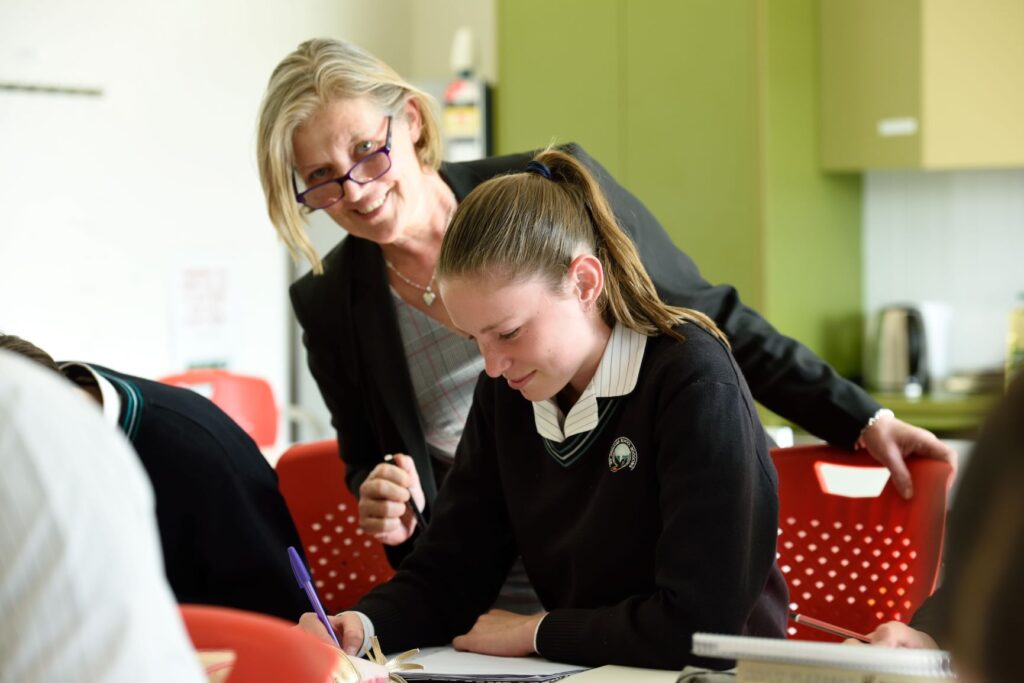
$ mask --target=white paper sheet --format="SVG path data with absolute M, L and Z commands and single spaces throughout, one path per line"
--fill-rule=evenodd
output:
M 552 681 L 584 670 L 588 667 L 553 662 L 537 657 L 498 657 L 457 651 L 451 646 L 432 648 L 424 648 L 418 656 L 407 661 L 424 665 L 424 669 L 400 672 L 403 677 L 410 681 L 427 679 L 434 680 L 467 681 Z

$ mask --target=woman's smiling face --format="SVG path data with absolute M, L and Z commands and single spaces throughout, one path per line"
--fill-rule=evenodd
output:
M 405 236 L 412 216 L 419 210 L 424 190 L 424 174 L 414 148 L 422 129 L 418 110 L 410 101 L 391 120 L 391 168 L 377 179 L 361 184 L 348 180 L 344 182 L 344 193 L 340 200 L 322 209 L 350 234 L 384 245 L 399 241 Z M 364 99 L 341 99 L 330 102 L 295 131 L 292 138 L 299 191 L 344 176 L 357 163 L 385 146 L 389 123 L 388 114 Z

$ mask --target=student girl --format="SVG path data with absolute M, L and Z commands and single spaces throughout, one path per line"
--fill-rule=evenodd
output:
M 689 640 L 695 631 L 784 637 L 787 591 L 776 565 L 777 481 L 751 395 L 723 334 L 705 314 L 661 303 L 632 243 L 619 227 L 596 181 L 580 162 L 564 152 L 549 150 L 538 155 L 524 171 L 487 180 L 460 203 L 439 252 L 437 280 L 454 326 L 478 344 L 485 364 L 452 469 L 439 493 L 430 527 L 392 580 L 369 593 L 353 610 L 331 618 L 343 648 L 354 653 L 373 631 L 387 652 L 451 642 L 459 649 L 504 656 L 538 654 L 552 660 L 589 665 L 615 664 L 674 669 L 693 662 Z M 489 609 L 518 554 L 545 610 L 529 616 Z M 301 625 L 326 637 L 314 616 L 306 614 Z

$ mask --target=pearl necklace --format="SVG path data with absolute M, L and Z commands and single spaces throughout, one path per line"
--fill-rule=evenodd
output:
M 422 299 L 426 306 L 430 307 L 437 297 L 436 291 L 435 293 L 432 288 L 436 278 L 436 265 L 431 277 L 426 286 L 421 285 L 413 281 L 400 272 L 389 259 L 385 258 L 385 263 L 388 268 L 405 283 L 422 292 Z M 450 223 L 457 205 L 457 200 L 452 192 L 452 207 L 449 211 L 445 224 L 446 228 Z

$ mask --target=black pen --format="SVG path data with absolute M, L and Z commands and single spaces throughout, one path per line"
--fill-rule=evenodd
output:
M 408 506 L 411 510 L 421 530 L 426 530 L 427 522 L 423 514 L 416 504 L 410 489 L 410 497 L 407 503 Z M 391 453 L 384 456 L 384 462 L 398 466 L 394 461 L 394 457 Z
M 814 628 L 833 635 L 846 638 L 852 638 L 867 643 L 871 642 L 867 636 L 814 618 L 805 616 L 791 611 L 789 614 L 789 618 L 796 623 Z

